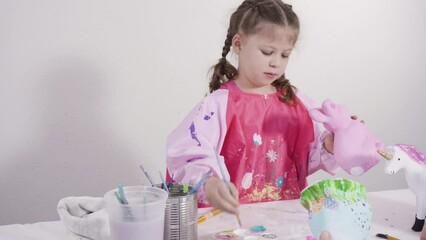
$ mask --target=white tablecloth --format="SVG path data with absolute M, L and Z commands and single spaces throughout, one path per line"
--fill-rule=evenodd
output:
M 244 228 L 248 228 L 255 225 L 261 225 L 265 226 L 267 232 L 275 233 L 279 239 L 286 240 L 305 240 L 310 233 L 308 225 L 308 216 L 307 212 L 300 204 L 298 200 L 293 200 L 289 201 L 283 201 L 253 204 L 242 205 L 240 211 L 240 215 Z M 368 198 L 373 210 L 373 216 L 370 234 L 370 239 L 379 239 L 374 236 L 378 233 L 384 233 L 405 240 L 419 240 L 419 234 L 411 230 L 415 214 L 415 196 L 407 189 L 401 189 L 368 193 Z M 68 239 L 68 232 L 60 221 L 55 221 L 51 222 L 41 222 L 30 224 L 15 224 L 0 226 L 0 240 L 64 240 Z M 215 233 L 220 231 L 238 228 L 237 221 L 234 215 L 222 213 L 198 225 L 199 240 L 212 240 Z M 204 213 L 210 209 L 199 209 L 199 214 Z

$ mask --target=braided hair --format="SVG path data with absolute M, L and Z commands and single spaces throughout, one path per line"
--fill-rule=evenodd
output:
M 285 27 L 290 27 L 295 31 L 294 42 L 296 42 L 299 32 L 300 24 L 297 16 L 292 9 L 292 6 L 284 3 L 280 0 L 245 0 L 231 16 L 229 25 L 221 56 L 217 64 L 212 67 L 212 73 L 209 85 L 209 91 L 212 92 L 220 88 L 225 83 L 236 78 L 238 74 L 237 70 L 226 58 L 231 49 L 233 36 L 240 32 L 248 35 L 256 33 L 260 30 L 258 26 L 261 23 L 270 23 Z M 291 85 L 289 80 L 283 75 L 271 84 L 279 90 L 279 97 L 282 102 L 291 103 L 295 95 L 294 86 Z

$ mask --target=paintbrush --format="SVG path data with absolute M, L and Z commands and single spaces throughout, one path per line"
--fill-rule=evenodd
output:
M 164 188 L 169 194 L 170 192 L 169 188 L 168 188 L 165 180 L 161 172 L 162 171 L 159 171 L 159 175 L 163 185 Z
M 231 194 L 230 184 L 229 183 L 225 178 L 224 172 L 221 164 L 219 156 L 215 150 L 214 148 L 213 150 L 215 154 L 218 165 L 222 176 L 222 179 L 226 185 L 228 190 L 230 193 Z M 236 217 L 240 228 L 242 228 L 241 220 L 238 213 L 237 215 L 236 213 Z
M 201 179 L 192 189 L 189 193 L 190 194 L 192 194 L 198 191 L 200 188 L 210 176 L 212 172 L 212 169 L 210 169 L 207 174 L 204 175 Z
M 390 236 L 391 235 L 379 233 L 375 235 L 377 236 L 376 237 L 382 238 L 390 240 L 399 240 L 398 238 Z
M 140 168 L 143 172 L 147 178 L 150 183 L 151 183 L 152 187 L 155 187 L 155 184 L 152 179 L 148 172 L 147 172 L 143 166 L 144 165 L 140 165 Z

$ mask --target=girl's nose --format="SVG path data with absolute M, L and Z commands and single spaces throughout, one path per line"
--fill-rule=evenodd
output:
M 269 66 L 274 68 L 278 67 L 282 64 L 281 61 L 282 61 L 281 56 L 277 55 L 273 55 L 270 60 L 269 65 Z
M 274 68 L 278 66 L 279 63 L 277 59 L 273 57 L 273 59 L 272 57 L 269 63 L 269 66 Z

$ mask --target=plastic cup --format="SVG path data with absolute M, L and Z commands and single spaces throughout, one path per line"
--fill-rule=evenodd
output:
M 106 204 L 106 209 L 109 216 L 109 220 L 111 236 L 110 240 L 142 240 L 163 239 L 164 229 L 164 221 L 166 202 L 168 198 L 168 194 L 165 190 L 158 188 L 146 186 L 128 186 L 123 188 L 128 204 L 121 204 L 113 192 L 118 192 L 118 188 L 107 192 L 104 196 Z

